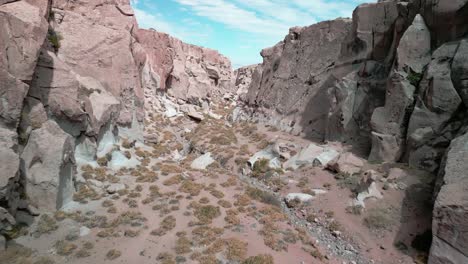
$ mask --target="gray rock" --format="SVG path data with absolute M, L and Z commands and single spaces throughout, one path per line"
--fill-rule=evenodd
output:
M 460 95 L 466 108 L 468 105 L 468 39 L 463 39 L 465 40 L 461 40 L 455 56 L 452 63 L 452 78 L 456 89 Z
M 468 255 L 466 250 L 468 247 L 468 235 L 465 231 L 468 227 L 468 198 L 466 194 L 468 193 L 468 177 L 466 172 L 468 169 L 468 143 L 468 133 L 455 138 L 450 145 L 449 150 L 445 159 L 445 164 L 440 171 L 437 185 L 440 189 L 434 206 L 433 217 L 433 229 L 434 242 L 432 246 L 429 261 L 430 264 L 438 263 L 465 263 L 468 259 Z
M 36 206 L 39 210 L 54 210 L 59 209 L 64 205 L 72 200 L 72 196 L 74 191 L 74 184 L 73 184 L 75 165 L 74 156 L 74 143 L 72 138 L 67 134 L 53 121 L 49 120 L 40 128 L 32 131 L 28 142 L 21 156 L 23 163 L 21 170 L 24 173 L 26 181 L 25 192 L 31 203 Z
M 2 235 L 0 235 L 0 252 L 4 251 L 5 249 L 6 251 L 6 238 Z
M 118 192 L 121 191 L 125 190 L 126 188 L 125 184 L 119 183 L 115 183 L 117 184 L 111 184 L 111 185 L 106 188 L 108 189 L 106 189 L 109 194 L 113 194 Z
M 212 157 L 210 152 L 208 152 L 192 161 L 191 165 L 191 168 L 195 169 L 204 170 L 215 161 Z

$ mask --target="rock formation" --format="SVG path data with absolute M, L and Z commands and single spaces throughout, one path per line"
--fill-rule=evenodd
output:
M 108 157 L 119 137 L 143 140 L 143 125 L 145 97 L 145 90 L 165 91 L 174 98 L 201 105 L 232 91 L 231 79 L 233 75 L 229 60 L 215 51 L 188 44 L 157 31 L 139 29 L 129 0 L 70 1 L 60 0 L 21 0 L 17 1 L 0 1 L 0 101 L 0 155 L 2 159 L 0 181 L 1 231 L 12 227 L 17 210 L 23 210 L 26 202 L 41 211 L 59 209 L 70 201 L 75 190 L 83 179 L 76 178 L 77 169 L 84 163 L 95 162 L 97 158 Z
M 467 187 L 461 183 L 455 187 L 450 184 L 455 176 L 458 182 L 466 180 L 461 171 L 467 138 L 459 135 L 468 122 L 466 114 L 467 66 L 468 1 L 413 0 L 409 1 L 381 1 L 377 3 L 361 5 L 354 10 L 352 22 L 341 19 L 324 22 L 305 28 L 292 28 L 284 41 L 262 51 L 263 63 L 257 68 L 247 94 L 233 114 L 234 119 L 257 120 L 296 134 L 320 141 L 340 141 L 351 145 L 358 154 L 379 162 L 407 162 L 411 166 L 439 174 L 440 195 L 437 188 L 435 194 L 436 200 L 434 212 L 434 240 L 429 263 L 465 263 L 468 247 L 465 243 L 468 237 L 462 230 L 461 218 L 466 220 Z M 449 192 L 457 192 L 456 196 L 449 196 Z M 450 144 L 449 153 L 445 153 Z M 448 258 L 444 252 L 450 252 Z
M 221 97 L 227 92 L 231 92 L 232 87 L 231 82 L 232 72 L 230 60 L 221 55 L 216 51 L 184 43 L 181 41 L 166 34 L 152 30 L 138 29 L 135 34 L 136 39 L 141 46 L 142 51 L 146 56 L 143 61 L 142 78 L 146 88 L 150 88 L 155 91 L 165 91 L 171 96 L 177 99 L 201 105 L 202 101 L 211 98 Z

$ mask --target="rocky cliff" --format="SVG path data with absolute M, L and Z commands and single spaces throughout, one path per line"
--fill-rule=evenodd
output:
M 460 221 L 466 219 L 467 187 L 463 184 L 453 185 L 454 181 L 465 182 L 468 178 L 461 175 L 466 154 L 466 138 L 462 135 L 467 124 L 466 79 L 468 72 L 466 43 L 468 30 L 468 1 L 456 1 L 414 0 L 410 1 L 381 1 L 377 3 L 360 5 L 354 12 L 352 21 L 341 19 L 324 22 L 304 28 L 292 28 L 284 41 L 262 51 L 263 63 L 256 71 L 246 97 L 233 114 L 234 119 L 245 119 L 261 121 L 298 135 L 321 141 L 341 141 L 354 147 L 355 151 L 372 161 L 383 162 L 406 162 L 415 167 L 439 174 L 434 211 L 434 242 L 429 263 L 468 263 L 466 236 Z
M 76 176 L 81 164 L 93 162 L 100 158 L 110 158 L 115 143 L 123 138 L 131 140 L 143 140 L 145 90 L 166 92 L 172 97 L 197 104 L 218 98 L 230 91 L 232 73 L 230 61 L 215 51 L 191 45 L 156 31 L 139 29 L 132 9 L 128 0 L 88 0 L 72 1 L 23 0 L 19 1 L 0 1 L 0 96 L 0 155 L 2 159 L 0 166 L 0 230 L 10 229 L 15 223 L 14 217 L 19 210 L 34 214 L 38 211 L 56 210 L 71 201 L 74 192 L 83 180 Z

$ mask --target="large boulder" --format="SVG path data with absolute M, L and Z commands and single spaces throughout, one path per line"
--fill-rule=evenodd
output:
M 468 177 L 467 173 L 468 167 L 468 133 L 454 139 L 450 145 L 449 150 L 445 159 L 445 166 L 442 167 L 439 174 L 438 186 L 441 186 L 434 206 L 433 217 L 433 243 L 429 260 L 429 264 L 449 264 L 468 263 L 468 234 L 466 231 L 468 228 L 468 198 Z
M 49 120 L 40 128 L 32 131 L 27 144 L 21 156 L 22 163 L 21 170 L 25 178 L 25 192 L 27 197 L 32 204 L 41 210 L 53 210 L 60 209 L 62 206 L 71 201 L 74 190 L 74 172 L 75 168 L 74 153 L 74 142 L 72 137 L 66 133 L 53 121 Z

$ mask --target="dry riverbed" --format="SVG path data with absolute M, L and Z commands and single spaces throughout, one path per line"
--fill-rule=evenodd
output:
M 431 192 L 430 180 L 427 175 L 396 165 L 370 164 L 364 161 L 355 174 L 339 173 L 316 164 L 305 164 L 293 169 L 274 168 L 263 157 L 252 164 L 247 163 L 253 154 L 279 143 L 284 153 L 278 160 L 283 166 L 312 142 L 266 127 L 249 123 L 232 124 L 226 120 L 230 109 L 221 105 L 215 112 L 221 119 L 205 116 L 201 122 L 187 116 L 166 117 L 160 114 L 148 114 L 145 123 L 147 139 L 157 134 L 157 142 L 143 144 L 122 138 L 112 151 L 120 154 L 110 154 L 88 164 L 79 164 L 79 183 L 73 201 L 60 211 L 36 217 L 29 228 L 18 228 L 12 236 L 7 251 L 0 253 L 2 263 L 158 263 L 242 263 L 257 264 L 266 263 L 415 263 L 423 263 L 425 255 L 424 231 L 430 227 L 430 205 L 426 205 Z M 372 173 L 373 188 L 383 196 L 365 199 L 365 206 L 353 204 L 361 189 L 365 172 Z M 342 154 L 348 152 L 345 146 L 330 143 L 326 146 Z M 289 194 L 304 195 L 285 201 Z M 312 197 L 305 201 L 300 197 Z

